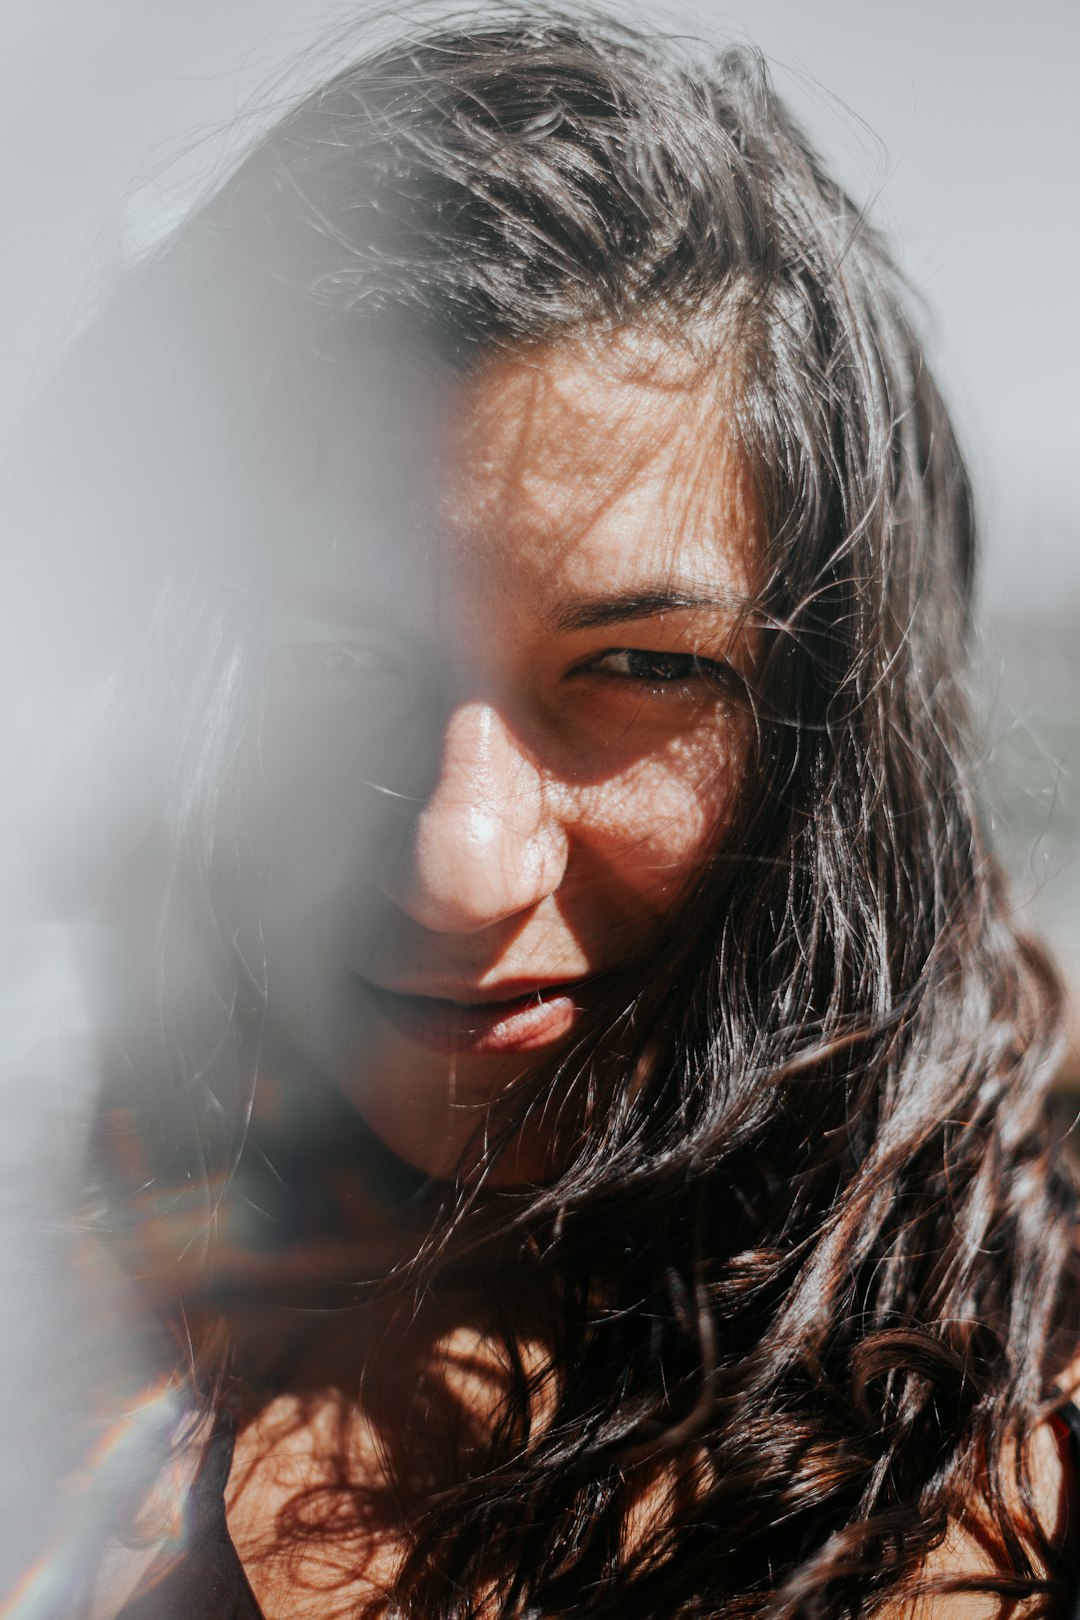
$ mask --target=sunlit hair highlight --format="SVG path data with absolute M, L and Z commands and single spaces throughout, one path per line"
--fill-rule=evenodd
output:
M 387 1616 L 793 1616 L 858 1612 L 914 1593 L 928 1554 L 975 1504 L 1001 1545 L 1001 1593 L 1022 1596 L 1061 1576 L 1061 1562 L 1035 1523 L 1022 1441 L 1042 1418 L 1077 1331 L 1072 1194 L 1046 1100 L 1057 1054 L 1059 989 L 1040 951 L 1018 934 L 977 812 L 964 681 L 976 538 L 968 476 L 885 244 L 826 171 L 752 53 L 689 49 L 591 14 L 497 7 L 482 24 L 437 26 L 360 59 L 294 108 L 131 281 L 127 312 L 102 325 L 192 330 L 205 359 L 223 331 L 244 349 L 281 316 L 312 343 L 327 319 L 398 335 L 441 371 L 466 372 L 494 353 L 645 328 L 726 378 L 724 429 L 734 425 L 768 532 L 765 580 L 756 610 L 766 651 L 754 690 L 755 774 L 732 830 L 662 943 L 663 974 L 619 984 L 604 1028 L 520 1106 L 578 1111 L 574 1151 L 552 1183 L 503 1195 L 555 1333 L 542 1377 L 505 1331 L 506 1395 L 489 1435 L 435 1495 L 402 1474 L 412 1537 Z M 205 1189 L 240 1153 L 260 1013 L 258 963 L 229 964 L 229 869 L 246 858 L 227 790 L 242 669 L 228 614 L 175 587 L 166 613 L 218 635 L 184 701 L 189 740 L 175 751 L 169 871 L 213 982 L 212 1039 L 165 1024 L 149 1140 L 170 1145 L 159 1186 Z M 476 1189 L 464 1189 L 454 1221 L 462 1244 Z

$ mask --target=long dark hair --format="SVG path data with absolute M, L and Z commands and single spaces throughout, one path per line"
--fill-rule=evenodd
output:
M 928 1554 L 975 1503 L 999 1546 L 1002 1593 L 1043 1590 L 1061 1565 L 1035 1520 L 1023 1442 L 1044 1414 L 1077 1332 L 1073 1185 L 1061 1158 L 1047 1097 L 1057 1051 L 1058 987 L 1040 951 L 1017 933 L 974 798 L 964 678 L 975 542 L 969 479 L 886 246 L 827 172 L 750 52 L 698 53 L 595 16 L 528 7 L 429 31 L 360 59 L 286 115 L 215 195 L 130 279 L 123 318 L 106 313 L 90 350 L 138 355 L 133 398 L 156 371 L 182 410 L 189 372 L 287 307 L 310 341 L 328 320 L 405 334 L 440 367 L 463 371 L 496 349 L 645 328 L 727 378 L 726 405 L 765 515 L 769 549 L 760 612 L 768 652 L 752 695 L 756 763 L 736 829 L 686 900 L 652 982 L 622 985 L 618 1025 L 598 1066 L 578 1051 L 559 1077 L 585 1123 L 555 1181 L 504 1195 L 507 1216 L 552 1304 L 550 1361 L 528 1366 L 506 1330 L 506 1393 L 491 1431 L 434 1496 L 404 1478 L 410 1548 L 385 1609 L 392 1616 L 850 1613 L 914 1591 Z M 165 1021 L 148 1110 L 173 1161 L 157 1170 L 163 1200 L 236 1162 L 253 1063 L 242 1032 L 259 1019 L 258 975 L 229 966 L 228 895 L 219 876 L 242 842 L 222 808 L 230 705 L 244 676 L 227 617 L 175 587 L 165 611 L 218 637 L 179 707 L 196 721 L 170 752 L 170 892 L 198 913 L 214 1014 L 197 1062 Z M 112 451 L 133 500 L 161 484 L 152 449 L 133 454 L 126 431 Z M 191 533 L 193 490 L 173 474 L 164 526 Z M 162 331 L 198 337 L 181 364 L 160 362 Z M 355 1494 L 343 1483 L 332 1510 L 339 1525 Z

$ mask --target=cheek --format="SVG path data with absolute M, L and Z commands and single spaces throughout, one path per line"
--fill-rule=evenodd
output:
M 419 802 L 430 788 L 433 745 L 426 719 L 411 706 L 396 705 L 363 690 L 346 701 L 302 701 L 292 697 L 270 701 L 260 734 L 256 766 L 248 779 L 250 843 L 266 879 L 262 886 L 268 909 L 292 918 L 345 908 L 377 871 L 391 824 L 401 816 L 401 806 Z
M 251 951 L 262 964 L 272 1023 L 327 1073 L 339 1073 L 363 1038 L 363 1014 L 350 970 L 360 951 L 372 880 L 385 836 L 386 802 L 358 779 L 345 791 L 328 793 L 325 781 L 316 784 L 286 783 L 268 822 L 264 860 Z
M 244 954 L 265 960 L 268 977 L 278 989 L 315 973 L 325 976 L 347 959 L 365 896 L 377 867 L 393 802 L 388 791 L 380 791 L 385 773 L 377 750 L 357 746 L 358 738 L 320 728 L 304 737 L 280 727 L 266 732 L 256 765 L 246 786 L 243 918 L 245 931 L 239 942 Z
M 672 742 L 582 794 L 581 842 L 606 866 L 627 907 L 644 916 L 660 917 L 677 900 L 723 840 L 744 787 L 749 750 L 749 726 L 738 716 Z

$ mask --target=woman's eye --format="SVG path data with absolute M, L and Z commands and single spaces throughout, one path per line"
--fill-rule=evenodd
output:
M 714 686 L 722 682 L 726 666 L 696 654 L 652 651 L 640 649 L 617 648 L 606 651 L 587 665 L 588 672 L 655 687 L 673 686 L 679 687 L 698 682 Z
M 306 711 L 324 708 L 344 708 L 373 720 L 410 711 L 418 699 L 422 679 L 421 661 L 405 648 L 373 637 L 363 639 L 298 641 L 279 649 L 273 664 L 277 692 L 285 701 Z
M 329 673 L 343 673 L 368 674 L 385 673 L 392 664 L 384 650 L 369 645 L 333 643 L 317 645 L 308 650 L 311 666 Z
M 371 641 L 357 642 L 326 642 L 295 643 L 288 651 L 289 660 L 296 675 L 302 678 L 360 680 L 396 678 L 404 674 L 400 658 L 388 648 Z

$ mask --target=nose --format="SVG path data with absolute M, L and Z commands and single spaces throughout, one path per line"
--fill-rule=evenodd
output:
M 530 909 L 559 888 L 567 861 L 567 839 L 561 820 L 550 812 L 543 777 L 501 714 L 488 703 L 470 702 L 457 705 L 444 727 L 438 778 L 420 813 L 411 821 L 383 879 L 384 892 L 402 911 L 425 928 L 444 933 L 473 933 Z

